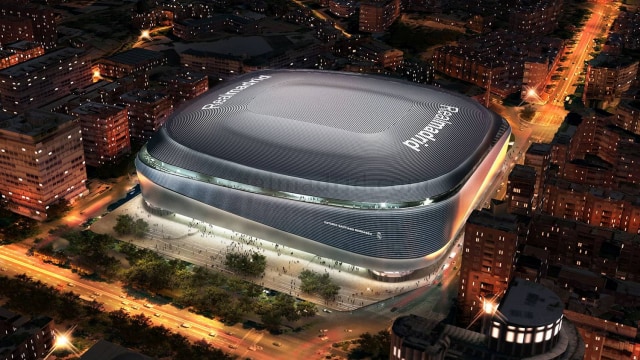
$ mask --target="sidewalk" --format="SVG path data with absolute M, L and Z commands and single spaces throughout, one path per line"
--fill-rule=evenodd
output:
M 221 272 L 229 272 L 224 266 L 225 255 L 229 252 L 259 252 L 267 257 L 267 267 L 262 278 L 249 280 L 262 286 L 303 299 L 311 301 L 326 308 L 341 311 L 350 311 L 382 301 L 424 286 L 436 286 L 438 274 L 415 280 L 393 283 L 380 282 L 371 278 L 366 270 L 329 259 L 322 258 L 300 250 L 289 248 L 264 240 L 238 233 L 178 215 L 158 216 L 147 212 L 143 205 L 142 196 L 137 196 L 92 225 L 91 230 L 97 233 L 108 234 L 139 246 L 154 250 L 160 254 L 217 270 Z M 340 286 L 340 291 L 334 301 L 325 302 L 322 298 L 300 292 L 298 275 L 306 269 L 321 273 L 329 273 L 333 282 Z M 150 224 L 150 234 L 141 239 L 130 236 L 125 237 L 117 236 L 112 229 L 118 215 L 128 214 L 135 219 L 143 219 Z

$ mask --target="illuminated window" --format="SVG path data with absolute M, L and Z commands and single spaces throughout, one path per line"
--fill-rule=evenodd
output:
M 550 340 L 552 336 L 552 329 L 550 329 L 545 332 L 545 340 Z
M 494 326 L 493 328 L 492 326 L 491 337 L 494 338 L 498 338 L 500 333 L 500 330 L 498 326 Z
M 511 330 L 508 330 L 506 334 L 506 336 L 505 340 L 508 342 L 514 342 L 515 334 L 515 332 Z
M 535 336 L 535 343 L 539 343 L 543 341 L 544 333 L 542 332 L 537 332 Z
M 530 333 L 529 333 L 525 334 L 525 336 L 524 343 L 528 344 L 532 342 L 532 334 Z

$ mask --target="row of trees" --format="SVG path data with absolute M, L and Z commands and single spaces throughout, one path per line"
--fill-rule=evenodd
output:
M 120 310 L 105 313 L 100 305 L 96 302 L 88 303 L 79 299 L 77 295 L 71 292 L 60 293 L 57 289 L 25 275 L 19 275 L 14 278 L 0 276 L 0 295 L 6 300 L 5 307 L 18 312 L 35 316 L 41 314 L 46 314 L 53 317 L 56 322 L 71 322 L 79 324 L 74 333 L 75 337 L 102 338 L 138 350 L 152 357 L 183 359 L 233 359 L 231 356 L 203 341 L 199 341 L 192 344 L 187 338 L 162 326 L 152 326 L 150 319 L 142 314 L 130 316 L 125 312 Z
M 138 248 L 128 243 L 120 243 L 119 249 L 127 258 L 131 266 L 123 272 L 122 281 L 135 288 L 158 292 L 170 293 L 174 295 L 173 302 L 179 306 L 192 308 L 197 312 L 210 317 L 219 317 L 227 323 L 237 323 L 251 314 L 258 315 L 267 329 L 274 331 L 286 322 L 293 322 L 303 318 L 315 316 L 317 312 L 315 304 L 305 301 L 298 301 L 290 295 L 282 294 L 272 297 L 266 296 L 263 287 L 237 277 L 214 272 L 202 267 L 196 267 L 178 260 L 167 260 L 150 250 Z M 252 264 L 263 264 L 257 267 L 260 273 L 264 272 L 266 258 L 259 254 L 246 255 L 232 253 L 228 258 L 240 264 L 247 260 Z
M 67 259 L 61 263 L 81 268 L 87 273 L 93 273 L 98 277 L 110 280 L 119 280 L 131 287 L 153 293 L 163 293 L 169 295 L 177 306 L 190 307 L 200 313 L 212 317 L 218 317 L 229 323 L 235 323 L 252 314 L 257 315 L 268 330 L 277 330 L 284 324 L 294 322 L 317 314 L 316 306 L 310 302 L 297 300 L 288 294 L 279 294 L 275 296 L 268 296 L 262 291 L 263 287 L 237 277 L 219 273 L 178 260 L 168 260 L 152 250 L 137 247 L 130 243 L 120 241 L 108 235 L 94 233 L 90 231 L 69 231 L 61 235 L 70 242 L 64 252 L 55 252 L 50 247 L 40 250 L 51 257 Z M 226 255 L 225 264 L 229 269 L 242 276 L 258 276 L 264 273 L 266 266 L 266 256 L 255 252 L 247 253 L 232 253 Z M 320 275 L 306 270 L 301 276 L 303 280 L 302 291 L 313 294 L 318 294 L 326 299 L 331 299 L 338 293 L 339 287 L 331 282 L 328 274 Z M 135 227 L 135 222 L 128 216 L 119 216 L 119 223 L 123 227 Z M 124 255 L 125 260 L 116 254 Z

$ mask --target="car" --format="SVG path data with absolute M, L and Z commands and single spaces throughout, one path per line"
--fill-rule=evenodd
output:
M 152 304 L 146 303 L 143 305 L 147 308 L 151 308 L 150 309 L 154 307 Z
M 132 305 L 131 308 L 134 310 L 138 310 L 139 308 L 140 307 L 136 305 Z
M 273 345 L 277 347 L 281 347 L 283 345 L 279 342 L 276 341 L 272 343 Z
M 252 345 L 248 347 L 249 350 L 254 351 L 256 350 L 256 347 L 253 345 Z
M 94 292 L 93 295 L 97 297 L 97 296 L 101 296 L 102 294 L 98 292 Z
M 321 340 L 325 341 L 329 339 L 328 338 L 325 334 L 325 336 L 323 336 L 322 335 Z
M 323 312 L 327 313 L 331 313 L 332 311 L 328 309 L 324 308 L 323 311 Z
M 154 313 L 154 316 L 157 317 L 161 317 L 161 314 L 159 313 Z
M 70 282 L 66 284 L 68 285 L 67 286 L 71 287 L 75 287 L 76 286 L 72 283 Z
M 121 304 L 125 305 L 129 305 L 129 302 L 127 301 L 122 301 Z
M 182 323 L 180 326 L 184 328 L 190 328 L 191 326 L 190 324 L 186 323 Z
M 237 349 L 238 347 L 237 345 L 233 344 L 229 344 L 228 347 L 232 349 Z
M 215 337 L 217 334 L 217 333 L 212 331 L 212 333 L 211 331 L 208 335 L 211 337 Z

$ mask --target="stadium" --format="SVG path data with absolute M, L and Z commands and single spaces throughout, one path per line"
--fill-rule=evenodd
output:
M 368 269 L 377 277 L 385 279 L 403 278 L 416 270 L 437 267 L 470 213 L 502 165 L 508 146 L 510 127 L 504 119 L 465 96 L 388 77 L 313 70 L 272 70 L 252 73 L 210 91 L 179 109 L 141 150 L 136 158 L 136 166 L 144 200 L 151 208 L 162 209 L 323 257 Z

